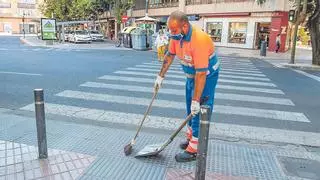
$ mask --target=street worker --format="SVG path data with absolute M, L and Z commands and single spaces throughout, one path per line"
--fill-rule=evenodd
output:
M 187 162 L 196 160 L 198 145 L 199 128 L 200 122 L 199 118 L 200 106 L 200 100 L 207 99 L 204 103 L 204 105 L 208 105 L 213 109 L 215 90 L 219 74 L 220 66 L 214 47 L 213 43 L 209 35 L 198 28 L 190 24 L 186 15 L 180 11 L 175 11 L 170 16 L 168 20 L 168 27 L 170 31 L 170 40 L 168 50 L 164 59 L 161 70 L 158 75 L 155 82 L 154 88 L 160 88 L 167 72 L 176 55 L 186 76 L 186 84 L 185 89 L 187 114 L 192 114 L 193 116 L 192 120 L 188 123 L 186 136 L 187 140 L 180 145 L 180 148 L 184 150 L 183 152 L 176 155 L 175 158 L 177 162 Z

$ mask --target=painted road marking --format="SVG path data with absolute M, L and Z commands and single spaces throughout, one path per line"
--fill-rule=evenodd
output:
M 273 110 L 260 109 L 239 107 L 231 106 L 215 105 L 215 112 L 221 114 L 237 115 L 246 116 L 265 118 L 280 120 L 302 122 L 310 122 L 306 116 L 302 113 L 294 112 L 283 111 Z M 67 90 L 57 94 L 57 96 L 64 97 L 79 99 L 94 101 L 98 101 L 115 103 L 137 105 L 147 105 L 151 99 L 145 98 L 139 98 L 127 96 L 120 96 L 108 94 L 104 94 L 84 92 L 78 91 Z M 155 101 L 153 106 L 158 107 L 164 108 L 181 109 L 185 110 L 185 103 L 181 102 L 172 101 L 164 100 Z
M 8 74 L 19 75 L 34 76 L 42 76 L 42 74 L 28 73 L 16 72 L 4 71 L 0 71 L 0 74 Z
M 262 141 L 279 142 L 283 143 L 298 144 L 312 146 L 320 146 L 320 133 L 306 132 L 302 131 L 286 130 L 279 129 L 248 126 L 239 125 L 222 123 L 211 123 L 210 129 L 210 133 L 213 137 L 217 137 L 222 136 L 238 138 L 243 139 L 252 139 Z M 109 111 L 64 105 L 46 103 L 46 113 L 65 116 L 75 118 L 87 119 L 95 121 L 114 123 L 130 124 L 135 125 L 139 124 L 144 114 L 125 113 L 121 112 Z M 156 116 L 150 116 L 144 124 L 144 127 L 165 129 L 174 130 L 179 126 L 183 119 L 177 118 L 172 118 Z M 20 109 L 23 110 L 30 111 L 34 112 L 34 104 L 30 104 Z

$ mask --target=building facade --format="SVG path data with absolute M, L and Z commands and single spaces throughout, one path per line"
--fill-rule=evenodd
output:
M 38 0 L 0 0 L 0 34 L 22 34 L 24 30 L 26 34 L 32 34 L 37 33 L 38 29 L 39 20 L 41 16 L 39 9 L 39 4 L 42 3 Z
M 149 0 L 148 8 L 149 6 L 148 15 L 159 19 L 159 23 L 165 23 L 170 13 L 176 10 L 180 10 L 186 13 L 189 17 L 191 23 L 201 28 L 209 34 L 217 46 L 235 47 L 240 48 L 259 49 L 262 41 L 267 41 L 268 46 L 270 51 L 274 51 L 276 47 L 276 36 L 280 33 L 281 43 L 280 52 L 286 51 L 286 41 L 288 34 L 288 13 L 290 5 L 288 0 L 268 0 L 264 5 L 259 5 L 253 0 Z M 136 5 L 129 16 L 134 19 L 135 18 L 143 17 L 145 14 L 145 0 L 136 0 Z

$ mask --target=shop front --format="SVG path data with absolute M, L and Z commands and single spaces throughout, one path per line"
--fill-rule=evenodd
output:
M 215 42 L 216 46 L 234 47 L 241 48 L 250 48 L 248 49 L 258 48 L 257 44 L 259 44 L 260 39 L 257 38 L 257 24 L 262 23 L 267 24 L 271 22 L 271 17 L 250 17 L 250 13 L 243 13 L 238 15 L 233 13 L 232 16 L 229 14 L 213 16 L 204 18 L 204 24 L 205 30 L 211 37 L 214 42 Z
M 288 20 L 288 12 L 271 12 L 269 13 L 251 13 L 219 14 L 203 15 L 204 21 L 204 28 L 206 32 L 210 35 L 216 46 L 234 47 L 241 48 L 255 49 L 259 49 L 262 41 L 267 41 L 268 51 L 274 51 L 276 46 L 276 38 L 279 33 L 281 42 L 280 52 L 284 52 L 286 51 L 285 47 L 286 43 Z

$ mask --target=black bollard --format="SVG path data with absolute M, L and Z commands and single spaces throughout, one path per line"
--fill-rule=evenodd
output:
M 205 180 L 206 172 L 206 162 L 208 145 L 209 135 L 210 121 L 211 115 L 211 111 L 209 106 L 205 105 L 203 106 L 201 106 L 200 118 L 200 122 L 199 143 L 197 156 L 196 169 L 195 176 L 195 180 Z
M 39 159 L 46 159 L 48 156 L 47 146 L 46 131 L 45 115 L 44 104 L 44 96 L 43 89 L 36 89 L 34 90 L 35 108 L 36 121 L 37 131 L 38 147 L 39 155 Z

